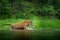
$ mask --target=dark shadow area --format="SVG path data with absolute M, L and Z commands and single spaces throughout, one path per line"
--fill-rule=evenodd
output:
M 0 30 L 0 40 L 59 40 L 60 38 L 60 30 Z

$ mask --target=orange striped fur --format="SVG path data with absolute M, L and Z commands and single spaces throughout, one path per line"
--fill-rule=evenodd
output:
M 24 20 L 23 22 L 15 23 L 16 24 L 11 24 L 12 29 L 26 29 L 29 25 L 32 26 L 33 26 L 33 24 L 31 20 Z

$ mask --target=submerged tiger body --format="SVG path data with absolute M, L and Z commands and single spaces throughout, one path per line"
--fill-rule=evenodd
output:
M 33 26 L 33 25 L 32 21 L 28 20 L 26 20 L 24 21 L 19 23 L 11 24 L 12 29 L 26 29 L 29 25 L 32 26 Z

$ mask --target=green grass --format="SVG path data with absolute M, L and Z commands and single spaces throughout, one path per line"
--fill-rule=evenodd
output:
M 41 25 L 40 26 L 44 28 L 60 28 L 60 20 L 54 20 L 56 19 L 52 20 L 42 20 L 40 21 Z
M 36 19 L 34 19 L 32 20 L 35 26 L 35 28 L 39 29 L 48 28 L 60 28 L 60 20 L 56 19 L 38 19 L 40 20 Z M 10 26 L 4 25 L 6 26 L 1 26 L 4 24 L 13 24 L 14 23 L 23 21 L 25 19 L 16 19 L 18 20 L 14 19 L 8 19 L 4 20 L 0 20 L 0 29 L 10 29 Z

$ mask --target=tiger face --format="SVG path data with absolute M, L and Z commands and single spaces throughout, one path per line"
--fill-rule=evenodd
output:
M 11 24 L 11 28 L 14 29 L 27 29 L 29 25 L 30 26 L 33 26 L 33 24 L 31 20 L 25 20 L 25 21 L 13 24 Z

